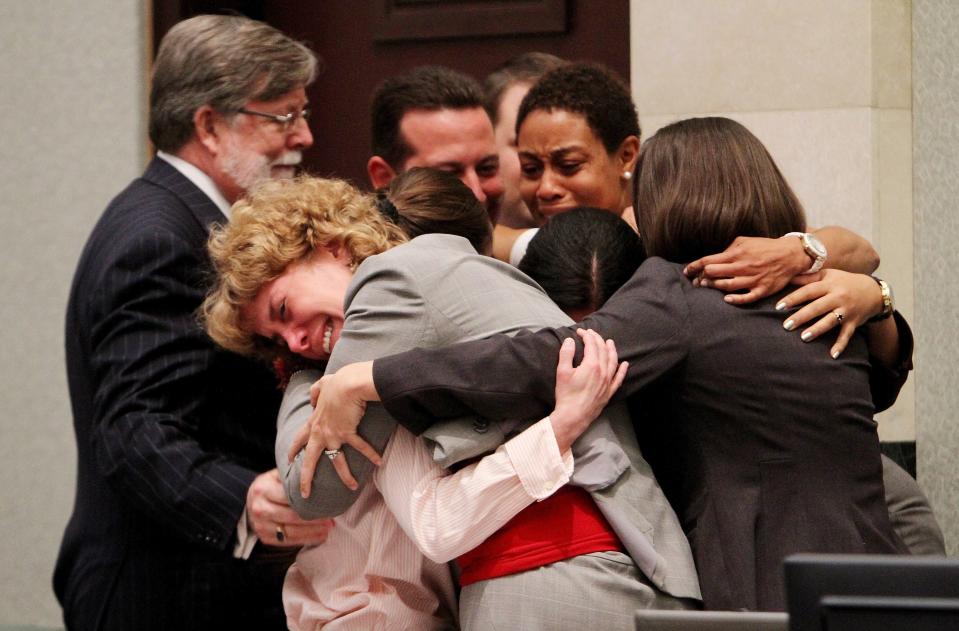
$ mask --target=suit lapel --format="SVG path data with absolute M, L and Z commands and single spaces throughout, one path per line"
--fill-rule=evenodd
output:
M 214 223 L 225 224 L 227 219 L 213 201 L 202 191 L 188 179 L 162 158 L 154 157 L 151 161 L 142 177 L 146 180 L 169 191 L 180 199 L 207 232 Z

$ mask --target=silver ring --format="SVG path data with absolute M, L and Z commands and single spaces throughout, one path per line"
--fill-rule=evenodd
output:
M 834 312 L 835 317 L 836 317 L 839 324 L 841 325 L 843 322 L 845 317 L 842 313 L 838 312 Z
M 340 449 L 324 449 L 324 453 L 331 461 L 335 459 L 340 453 Z
M 283 524 L 277 524 L 275 531 L 276 537 L 278 542 L 284 542 L 286 538 L 286 533 Z

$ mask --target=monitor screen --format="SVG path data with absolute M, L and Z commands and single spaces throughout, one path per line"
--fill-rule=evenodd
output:
M 785 584 L 791 631 L 843 631 L 869 629 L 924 631 L 952 630 L 959 629 L 959 559 L 953 558 L 880 555 L 843 555 L 801 554 L 788 557 L 785 562 Z
M 871 629 L 886 631 L 956 631 L 959 627 L 959 599 L 918 597 L 850 596 L 825 596 L 821 602 L 820 612 L 821 628 L 827 631 L 861 631 Z
M 746 612 L 683 610 L 637 610 L 635 614 L 635 631 L 788 631 L 788 615 L 781 612 Z

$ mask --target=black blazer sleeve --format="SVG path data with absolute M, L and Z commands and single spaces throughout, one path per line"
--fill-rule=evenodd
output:
M 201 249 L 180 230 L 156 224 L 126 237 L 119 235 L 94 287 L 88 284 L 85 289 L 94 293 L 89 302 L 90 344 L 87 355 L 97 388 L 93 399 L 94 411 L 90 437 L 100 471 L 116 489 L 142 512 L 187 539 L 224 549 L 231 541 L 244 507 L 246 491 L 257 473 L 213 446 L 209 427 L 202 427 L 210 385 L 209 374 L 218 354 L 198 324 L 194 312 L 203 296 L 200 272 L 206 268 Z
M 429 426 L 431 420 L 473 414 L 493 419 L 541 417 L 551 411 L 554 401 L 555 373 L 559 347 L 567 336 L 577 341 L 577 362 L 581 357 L 582 345 L 574 326 L 506 337 L 502 335 L 436 350 L 416 350 L 373 361 L 374 383 L 387 410 L 402 424 L 417 433 Z M 684 324 L 688 317 L 683 285 L 677 280 L 675 267 L 660 259 L 651 259 L 599 310 L 582 321 L 578 326 L 595 330 L 605 338 L 615 340 L 620 359 L 630 362 L 626 380 L 616 398 L 627 396 L 678 368 L 685 357 L 689 332 Z
M 870 389 L 876 412 L 880 412 L 892 406 L 895 402 L 913 366 L 912 359 L 914 347 L 914 340 L 910 326 L 898 311 L 893 314 L 897 327 L 899 338 L 900 355 L 897 362 L 894 366 L 885 366 L 878 360 L 870 357 L 872 369 L 870 375 Z
M 415 350 L 373 361 L 374 384 L 387 410 L 402 424 L 415 433 L 421 433 L 435 420 L 471 414 L 494 418 L 518 417 L 534 418 L 550 412 L 554 399 L 555 369 L 560 343 L 568 336 L 577 340 L 577 362 L 583 349 L 573 326 L 511 337 L 499 336 L 436 350 Z M 579 324 L 615 341 L 620 359 L 630 362 L 627 378 L 615 398 L 626 397 L 682 368 L 691 335 L 702 335 L 706 332 L 690 330 L 686 292 L 693 290 L 681 273 L 681 266 L 653 257 L 642 264 L 632 278 L 598 310 Z M 894 402 L 911 366 L 912 338 L 907 325 L 897 313 L 902 341 L 903 362 L 892 368 L 873 365 L 871 384 L 876 407 L 883 410 Z

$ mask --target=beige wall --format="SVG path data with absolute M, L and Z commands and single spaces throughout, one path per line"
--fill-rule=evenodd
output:
M 645 138 L 667 123 L 690 116 L 721 115 L 741 121 L 764 142 L 805 205 L 810 226 L 841 225 L 870 239 L 883 256 L 879 273 L 894 285 L 898 308 L 911 319 L 914 315 L 912 270 L 911 59 L 910 2 L 905 0 L 633 0 L 631 4 L 631 80 Z M 884 441 L 915 439 L 914 379 L 908 383 L 895 407 L 880 416 L 880 435 Z
M 70 279 L 84 240 L 107 202 L 142 169 L 145 153 L 143 57 L 145 52 L 142 3 L 125 0 L 88 0 L 83 2 L 3 0 L 0 5 L 0 76 L 4 77 L 0 108 L 0 257 L 2 267 L 0 314 L 0 449 L 0 533 L 0 624 L 60 625 L 61 615 L 51 589 L 51 576 L 60 538 L 73 503 L 75 454 L 63 356 L 63 320 Z

